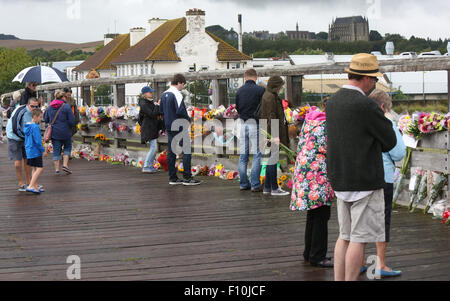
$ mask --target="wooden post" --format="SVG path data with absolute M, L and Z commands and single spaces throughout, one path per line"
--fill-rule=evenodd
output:
M 228 93 L 228 79 L 219 79 L 218 82 L 218 106 L 223 105 L 226 107 L 228 106 L 227 91 Z
M 153 97 L 154 100 L 157 101 L 161 98 L 162 94 L 167 90 L 167 83 L 165 82 L 154 82 L 153 86 L 155 91 Z
M 295 107 L 297 107 L 301 105 L 302 101 L 302 82 L 303 76 L 287 76 L 286 79 L 286 97 L 289 102 Z
M 447 75 L 448 89 L 447 94 L 448 92 L 448 108 L 450 113 L 450 69 L 448 70 L 447 71 Z
M 89 105 L 90 99 L 91 99 L 91 95 L 90 86 L 82 86 L 81 88 L 82 92 L 81 92 L 83 100 L 83 105 Z
M 114 105 L 118 107 L 126 106 L 125 105 L 125 84 L 116 84 L 118 85 L 114 85 Z

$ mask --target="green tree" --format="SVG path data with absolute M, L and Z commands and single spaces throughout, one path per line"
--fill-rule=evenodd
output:
M 304 49 L 298 49 L 294 52 L 291 54 L 296 55 L 317 55 L 324 54 L 324 51 L 320 49 L 315 49 L 308 48 Z
M 15 50 L 10 49 L 0 48 L 0 94 L 12 92 L 19 89 L 23 88 L 23 84 L 16 82 L 13 83 L 12 81 L 19 72 L 25 68 L 35 65 L 36 62 L 34 61 L 24 48 L 15 49 Z
M 373 30 L 371 30 L 369 34 L 369 40 L 372 41 L 379 41 L 383 40 L 383 38 L 381 34 L 377 31 Z
M 316 36 L 318 40 L 328 40 L 328 33 L 326 32 L 319 32 Z

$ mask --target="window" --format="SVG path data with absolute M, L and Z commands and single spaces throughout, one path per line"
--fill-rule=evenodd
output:
M 144 64 L 140 64 L 140 75 L 144 75 Z
M 130 67 L 131 71 L 130 75 L 133 76 L 135 74 L 135 70 L 134 65 Z
M 126 73 L 127 76 L 131 75 L 131 65 L 128 65 L 127 68 L 127 75 Z
M 149 65 L 147 64 L 145 64 L 145 74 L 147 75 L 149 74 L 148 70 L 149 72 Z

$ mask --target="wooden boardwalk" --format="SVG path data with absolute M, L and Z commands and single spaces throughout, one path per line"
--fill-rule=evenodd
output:
M 8 161 L 6 144 L 0 144 L 0 280 L 66 280 L 67 257 L 74 254 L 81 258 L 81 280 L 303 280 L 333 280 L 333 270 L 310 267 L 302 261 L 303 237 L 306 214 L 288 211 L 289 197 L 275 198 L 239 191 L 238 183 L 211 178 L 202 178 L 204 184 L 196 187 L 169 187 L 167 173 L 144 175 L 139 169 L 73 159 L 70 164 L 74 174 L 70 176 L 55 176 L 50 159 L 45 160 L 45 170 L 41 180 L 46 189 L 44 194 L 37 196 L 17 192 L 12 162 Z M 420 213 L 410 214 L 403 209 L 396 209 L 393 214 L 391 243 L 388 249 L 388 264 L 403 271 L 405 275 L 392 280 L 450 280 L 449 227 Z M 331 257 L 338 232 L 336 211 L 333 207 L 329 228 L 329 253 Z M 367 255 L 375 254 L 375 245 L 367 246 Z

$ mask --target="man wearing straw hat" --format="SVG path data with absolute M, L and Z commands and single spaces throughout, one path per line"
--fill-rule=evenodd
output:
M 348 73 L 349 82 L 330 98 L 326 106 L 328 147 L 327 160 L 327 167 L 329 179 L 338 199 L 337 206 L 340 234 L 335 247 L 334 262 L 335 280 L 340 281 L 357 280 L 361 270 L 366 243 L 385 242 L 384 201 L 384 177 L 382 153 L 390 151 L 396 144 L 396 136 L 391 123 L 384 115 L 383 111 L 365 94 L 372 90 L 378 80 L 377 77 L 382 77 L 376 57 L 370 54 L 360 53 L 353 57 L 349 67 L 344 70 Z

